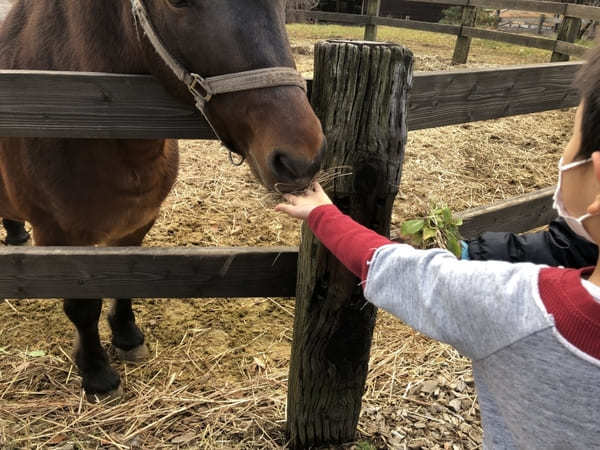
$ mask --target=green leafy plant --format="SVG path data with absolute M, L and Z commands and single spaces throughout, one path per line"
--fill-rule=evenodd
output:
M 454 217 L 451 210 L 446 206 L 434 206 L 426 217 L 417 219 L 409 220 L 403 223 L 401 227 L 401 232 L 404 237 L 410 240 L 414 246 L 422 248 L 431 248 L 435 247 L 446 248 L 458 257 L 461 255 L 461 248 L 460 244 L 461 236 L 458 228 L 462 225 L 462 219 Z
M 360 441 L 354 446 L 354 450 L 376 450 L 376 447 L 372 444 L 370 442 L 364 441 Z

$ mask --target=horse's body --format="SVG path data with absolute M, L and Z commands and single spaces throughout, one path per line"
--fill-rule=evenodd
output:
M 139 245 L 157 217 L 161 205 L 176 179 L 178 163 L 177 142 L 170 140 L 107 140 L 0 138 L 0 217 L 4 218 L 9 242 L 23 240 L 22 220 L 31 222 L 35 245 Z M 189 94 L 162 62 L 146 38 L 138 34 L 128 0 L 18 0 L 0 28 L 0 69 L 62 70 L 125 73 L 152 73 L 171 92 L 185 101 L 191 101 Z M 222 0 L 215 2 L 200 0 L 143 0 L 165 45 L 179 61 L 200 74 L 209 76 L 275 66 L 294 66 L 283 24 L 283 0 Z M 220 96 L 209 103 L 208 113 L 219 134 L 230 148 L 246 156 L 253 171 L 264 185 L 270 188 L 281 182 L 291 189 L 306 185 L 318 167 L 324 138 L 319 124 L 301 90 L 293 87 L 275 87 Z M 88 394 L 105 394 L 119 388 L 119 377 L 110 366 L 98 336 L 97 325 L 102 300 L 68 300 L 64 303 L 65 312 L 77 328 L 79 339 L 76 361 L 83 378 L 83 386 Z M 143 335 L 136 325 L 129 298 L 116 301 L 109 316 L 113 345 L 132 358 L 143 356 L 146 351 Z

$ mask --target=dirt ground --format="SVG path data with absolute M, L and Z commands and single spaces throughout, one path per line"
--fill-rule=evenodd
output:
M 93 405 L 82 400 L 79 378 L 70 359 L 73 331 L 57 300 L 4 300 L 0 305 L 0 448 L 33 448 L 51 446 L 64 450 L 78 448 L 279 448 L 286 447 L 284 428 L 287 374 L 293 321 L 293 299 L 148 299 L 136 302 L 137 319 L 145 333 L 152 355 L 149 361 L 137 367 L 113 361 L 122 377 L 126 398 L 118 405 Z M 570 135 L 573 109 L 409 133 L 403 179 L 393 216 L 393 227 L 398 228 L 404 220 L 424 214 L 433 203 L 443 202 L 456 211 L 490 203 L 551 185 L 555 179 L 558 158 Z M 375 333 L 369 377 L 355 448 L 411 448 L 462 449 L 481 448 L 481 427 L 469 361 L 447 346 L 431 341 L 384 313 L 380 313 Z M 215 142 L 183 141 L 180 179 L 163 207 L 160 219 L 144 243 L 149 246 L 255 246 L 298 245 L 299 224 L 272 211 L 273 203 L 266 191 L 255 183 L 247 167 L 231 167 L 225 151 Z M 416 53 L 416 70 L 450 70 L 451 44 L 429 38 L 423 33 L 398 37 Z M 289 27 L 300 71 L 312 73 L 311 45 L 319 35 L 356 34 L 355 28 L 313 27 L 308 34 L 303 27 Z M 484 46 L 474 48 L 474 68 L 508 63 L 530 63 L 549 55 L 516 54 L 498 48 L 496 53 Z M 110 341 L 105 320 L 100 331 L 106 345 Z

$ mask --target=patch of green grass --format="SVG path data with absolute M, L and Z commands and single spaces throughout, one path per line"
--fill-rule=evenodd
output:
M 360 441 L 354 446 L 355 450 L 376 450 L 376 447 L 372 444 L 367 441 Z
M 541 63 L 550 61 L 551 51 L 527 47 L 502 42 L 479 39 L 472 39 L 469 61 L 479 63 L 504 65 Z M 404 45 L 411 49 L 416 55 L 435 55 L 450 59 L 453 53 L 456 40 L 455 36 L 446 34 L 392 27 L 380 26 L 378 32 L 378 40 L 392 42 Z M 288 24 L 288 32 L 293 41 L 309 41 L 313 43 L 319 40 L 340 38 L 347 39 L 362 39 L 364 35 L 364 28 L 359 26 L 311 24 Z M 594 43 L 589 41 L 576 42 L 589 47 Z M 579 58 L 571 58 L 575 60 Z
M 578 39 L 575 43 L 589 48 L 593 47 L 596 43 L 596 42 L 592 40 L 582 39 Z

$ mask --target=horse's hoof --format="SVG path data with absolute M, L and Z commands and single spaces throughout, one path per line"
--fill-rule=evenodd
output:
M 14 238 L 7 238 L 4 242 L 5 245 L 10 246 L 33 246 L 33 243 L 31 238 L 28 233 L 27 236 L 25 236 Z
M 106 393 L 98 394 L 100 393 L 90 394 L 86 393 L 86 399 L 91 403 L 119 403 L 123 395 L 123 389 L 121 385 L 120 385 L 115 389 Z
M 124 350 L 117 347 L 116 349 L 119 357 L 122 361 L 133 363 L 138 363 L 147 360 L 149 353 L 148 347 L 144 343 L 134 348 L 129 350 Z

